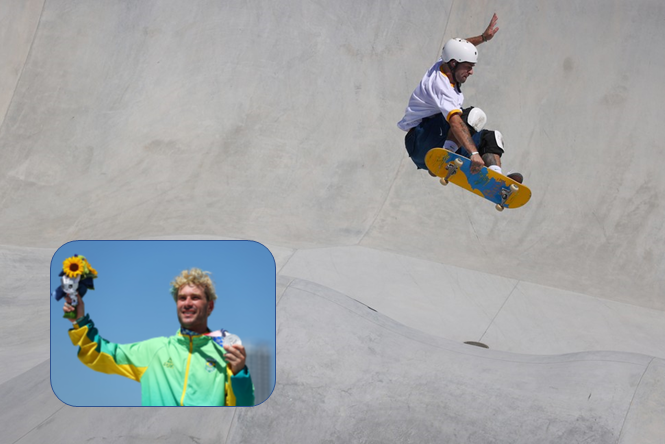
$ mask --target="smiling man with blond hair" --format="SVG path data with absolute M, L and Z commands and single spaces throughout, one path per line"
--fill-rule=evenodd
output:
M 213 283 L 208 273 L 197 268 L 181 271 L 171 284 L 171 294 L 176 304 L 177 316 L 181 326 L 174 336 L 156 338 L 130 344 L 115 344 L 102 338 L 85 310 L 82 297 L 76 307 L 71 307 L 69 297 L 63 308 L 65 313 L 76 312 L 76 319 L 72 319 L 73 328 L 68 331 L 73 344 L 79 346 L 78 358 L 87 366 L 97 371 L 124 376 L 141 383 L 142 406 L 254 406 L 254 389 L 248 369 L 245 364 L 246 350 L 241 344 L 225 345 L 224 340 L 225 330 L 211 332 L 206 323 L 214 308 L 217 297 Z

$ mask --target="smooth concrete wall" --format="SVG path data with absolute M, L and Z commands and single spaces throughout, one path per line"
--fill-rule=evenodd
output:
M 31 46 L 36 32 L 44 2 L 44 0 L 36 0 L 14 1 L 1 1 L 0 6 L 0 46 L 0 86 L 0 127 L 1 127 L 27 59 L 29 55 Z
M 0 318 L 0 330 L 4 339 L 0 348 L 0 385 L 48 359 L 50 350 L 49 337 L 50 324 L 49 319 L 49 274 L 51 257 L 56 250 L 7 246 L 0 246 Z
M 588 2 L 558 7 L 546 2 L 429 3 L 373 5 L 350 2 L 317 4 L 294 2 L 287 8 L 266 2 L 253 4 L 207 2 L 177 3 L 72 2 L 61 0 L 47 3 L 0 134 L 0 144 L 9 159 L 0 169 L 5 207 L 0 219 L 1 243 L 56 247 L 73 238 L 112 238 L 180 234 L 212 234 L 250 238 L 260 236 L 285 245 L 361 244 L 660 310 L 663 306 L 663 227 L 659 197 L 664 189 L 654 130 L 664 115 L 652 97 L 662 90 L 657 74 L 663 68 L 665 51 L 657 42 L 663 10 L 661 2 Z M 506 139 L 505 168 L 522 170 L 534 193 L 533 201 L 521 210 L 495 215 L 491 206 L 457 190 L 442 190 L 405 160 L 401 132 L 394 127 L 418 78 L 436 58 L 441 42 L 450 36 L 480 34 L 496 9 L 501 29 L 493 41 L 479 47 L 480 60 L 465 88 L 466 102 L 487 110 L 489 127 L 501 129 Z M 88 211 L 71 221 L 60 191 L 74 175 L 87 187 L 78 200 Z M 50 221 L 48 228 L 19 223 L 26 218 Z M 180 215 L 206 208 L 196 220 Z M 446 249 L 433 247 L 445 238 Z
M 0 215 L 0 244 L 56 248 L 72 238 L 117 238 L 194 234 L 265 239 L 284 246 L 362 245 L 659 310 L 664 310 L 662 198 L 664 190 L 656 129 L 664 116 L 657 100 L 665 55 L 660 26 L 664 7 L 660 1 L 559 3 L 537 2 L 429 2 L 365 4 L 350 1 L 319 3 L 293 1 L 288 4 L 225 2 L 78 2 L 55 0 L 45 3 L 30 52 L 13 93 L 0 133 L 0 145 L 7 159 L 0 167 L 4 211 Z M 441 188 L 424 173 L 415 171 L 403 148 L 403 133 L 395 127 L 420 76 L 436 58 L 444 39 L 481 33 L 495 10 L 501 28 L 494 40 L 479 47 L 480 61 L 464 89 L 467 103 L 486 109 L 489 127 L 502 130 L 506 141 L 505 168 L 522 170 L 533 193 L 532 202 L 522 209 L 501 214 L 472 194 Z M 86 187 L 76 195 L 83 211 L 72 221 L 64 197 L 72 176 Z M 29 29 L 6 36 L 31 35 Z M 195 211 L 202 213 L 194 220 L 186 215 Z
M 0 8 L 3 65 L 0 69 L 0 253 L 3 348 L 0 384 L 15 405 L 0 412 L 11 442 L 103 439 L 100 428 L 118 442 L 151 439 L 244 442 L 263 430 L 273 436 L 370 442 L 388 436 L 421 441 L 440 434 L 480 442 L 520 442 L 537 435 L 541 442 L 662 442 L 662 351 L 662 314 L 665 309 L 663 194 L 665 190 L 658 129 L 663 118 L 661 73 L 665 63 L 664 5 L 657 0 L 565 2 L 486 1 L 334 2 L 100 1 L 5 2 Z M 179 424 L 145 408 L 129 413 L 113 409 L 85 410 L 55 407 L 44 388 L 48 325 L 40 298 L 48 299 L 45 270 L 53 251 L 69 240 L 176 237 L 185 236 L 257 239 L 279 249 L 278 295 L 282 324 L 275 398 L 198 435 L 203 423 Z M 522 170 L 534 197 L 525 208 L 498 214 L 491 205 L 459 189 L 444 189 L 407 159 L 397 127 L 410 93 L 448 38 L 482 33 L 494 11 L 501 29 L 494 40 L 479 47 L 480 61 L 465 88 L 466 103 L 486 110 L 489 127 L 502 130 L 506 141 L 505 168 Z M 344 311 L 327 321 L 324 315 L 333 308 L 291 295 L 298 276 L 325 282 L 316 295 L 340 288 L 367 305 L 374 298 L 410 328 L 435 330 L 432 341 L 454 341 L 471 334 L 505 350 L 535 353 L 548 341 L 557 353 L 574 349 L 570 327 L 587 331 L 583 349 L 606 348 L 645 353 L 641 355 L 594 353 L 574 357 L 505 355 L 488 361 L 475 354 L 431 354 L 430 368 L 450 370 L 403 381 L 391 366 L 432 351 L 407 341 L 419 354 L 392 359 L 393 335 Z M 359 272 L 332 273 L 323 261 L 303 269 L 297 262 L 326 248 L 336 249 L 343 262 L 365 255 L 370 281 L 398 262 L 443 274 L 397 281 L 383 302 Z M 324 347 L 331 339 L 298 316 L 350 328 L 341 336 L 366 373 L 354 369 L 353 380 L 327 365 L 343 357 L 337 343 L 324 355 L 287 353 L 311 332 Z M 528 425 L 512 422 L 511 407 L 533 406 Z M 381 418 L 407 419 L 421 427 L 404 431 L 391 429 Z M 452 286 L 448 307 L 431 297 L 434 285 Z M 367 377 L 375 375 L 378 401 L 361 388 Z M 118 435 L 117 423 L 137 424 L 137 436 Z M 425 285 L 417 304 L 411 298 L 414 285 Z M 455 399 L 454 410 L 445 410 L 439 399 Z M 464 384 L 462 376 L 487 389 L 481 392 Z M 528 390 L 512 390 L 519 379 L 529 381 Z M 64 428 L 78 419 L 84 426 L 72 432 Z M 480 381 L 488 375 L 494 378 L 492 391 Z M 326 415 L 332 411 L 344 420 L 333 424 Z M 304 420 L 296 427 L 299 409 L 306 409 Z M 444 278 L 464 275 L 463 285 Z M 543 382 L 556 379 L 558 392 Z M 519 338 L 544 336 L 531 344 Z M 402 402 L 426 399 L 426 406 Z M 455 420 L 439 425 L 439 416 Z

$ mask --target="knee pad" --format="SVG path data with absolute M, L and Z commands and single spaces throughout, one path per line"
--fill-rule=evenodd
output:
M 503 137 L 501 132 L 497 130 L 494 130 L 494 136 L 496 140 L 498 146 L 502 151 L 504 148 Z
M 504 153 L 504 146 L 503 137 L 500 131 L 496 130 L 483 130 L 480 136 L 479 150 L 483 153 L 489 153 L 496 154 L 500 156 Z
M 474 107 L 470 107 L 463 110 L 462 117 L 463 121 L 469 126 L 472 131 L 472 135 L 477 132 L 481 131 L 484 127 L 487 121 L 487 117 L 485 113 L 479 108 Z

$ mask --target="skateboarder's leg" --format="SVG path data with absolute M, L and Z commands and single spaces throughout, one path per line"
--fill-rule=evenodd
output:
M 417 126 L 411 129 L 407 134 L 405 138 L 405 143 L 408 154 L 418 169 L 427 169 L 425 162 L 425 157 L 428 151 L 434 148 L 443 147 L 450 128 L 442 114 L 438 114 L 425 119 Z
M 501 173 L 501 157 L 504 151 L 503 148 L 503 139 L 502 135 L 499 131 L 489 130 L 482 130 L 473 137 L 475 143 L 479 153 L 483 159 L 487 167 Z
M 482 157 L 487 168 L 503 174 L 502 168 L 501 157 L 504 151 L 503 148 L 504 146 L 502 134 L 498 131 L 490 130 L 483 130 L 472 137 L 477 147 L 479 153 Z M 515 172 L 507 173 L 507 176 L 520 183 L 523 181 L 523 176 L 519 173 Z
M 496 166 L 501 167 L 501 157 L 497 154 L 490 153 L 486 153 L 482 155 L 482 158 L 484 162 L 486 167 L 490 168 L 492 166 Z

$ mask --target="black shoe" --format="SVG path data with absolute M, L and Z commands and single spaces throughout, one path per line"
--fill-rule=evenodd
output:
M 517 172 L 509 172 L 506 177 L 510 178 L 515 181 L 521 184 L 522 182 L 523 184 L 523 176 L 521 173 Z

